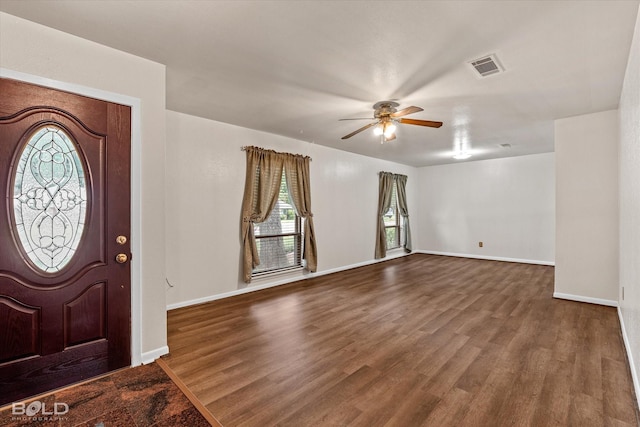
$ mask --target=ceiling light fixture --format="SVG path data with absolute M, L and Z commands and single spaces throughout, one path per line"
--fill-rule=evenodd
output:
M 374 127 L 373 131 L 374 135 L 379 136 L 385 136 L 383 141 L 393 139 L 392 137 L 397 129 L 396 125 L 390 120 L 383 120 Z
M 396 125 L 390 122 L 389 123 L 385 123 L 383 132 L 385 137 L 388 138 L 389 138 L 393 135 L 396 130 Z

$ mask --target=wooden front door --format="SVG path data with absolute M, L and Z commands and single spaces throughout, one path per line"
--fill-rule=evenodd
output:
M 130 107 L 120 105 L 7 79 L 0 79 L 0 241 L 0 405 L 21 399 L 129 365 L 131 356 L 130 261 Z

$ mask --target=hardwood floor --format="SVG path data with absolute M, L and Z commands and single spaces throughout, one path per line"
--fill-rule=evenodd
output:
M 638 426 L 637 407 L 615 308 L 552 299 L 554 267 L 416 254 L 406 257 L 218 301 L 171 311 L 168 315 L 170 355 L 164 360 L 224 426 L 403 426 Z

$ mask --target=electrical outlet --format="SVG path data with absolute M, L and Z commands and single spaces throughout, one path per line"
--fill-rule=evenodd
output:
M 483 247 L 483 243 L 481 240 L 478 244 L 478 246 L 482 248 Z

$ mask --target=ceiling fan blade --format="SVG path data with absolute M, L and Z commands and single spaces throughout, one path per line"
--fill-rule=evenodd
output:
M 389 136 L 391 137 L 384 137 L 385 142 L 392 141 L 396 139 L 396 134 L 394 133 Z
M 430 127 L 438 128 L 442 126 L 443 124 L 442 122 L 434 121 L 430 121 L 414 119 L 410 119 L 402 118 L 404 119 L 399 119 L 400 124 L 407 124 L 423 126 Z
M 423 109 L 419 107 L 414 106 L 410 106 L 391 114 L 390 117 L 395 118 L 418 112 L 423 111 Z
M 372 118 L 370 117 L 366 118 L 343 118 L 338 120 L 338 121 L 342 121 L 357 120 L 372 120 Z
M 374 122 L 362 127 L 351 133 L 342 137 L 341 139 L 347 139 L 361 132 L 378 124 L 378 122 Z

